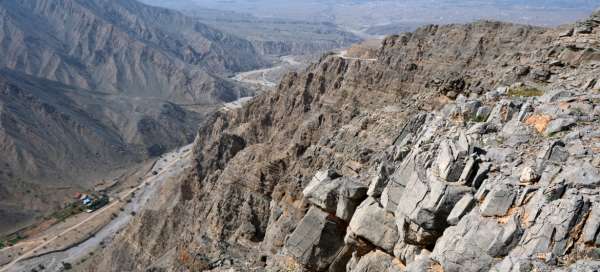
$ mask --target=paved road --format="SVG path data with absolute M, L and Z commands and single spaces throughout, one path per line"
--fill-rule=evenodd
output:
M 269 74 L 278 70 L 283 69 L 287 66 L 299 66 L 303 65 L 292 56 L 280 56 L 281 64 L 268 68 L 255 70 L 239 73 L 232 78 L 232 79 L 240 82 L 254 84 L 263 86 L 269 88 L 273 88 L 277 86 L 277 82 L 272 81 L 267 78 Z
M 166 179 L 166 176 L 171 176 L 182 171 L 182 164 L 191 152 L 191 145 L 178 149 L 183 151 L 169 153 L 164 156 L 167 160 L 166 164 L 162 158 L 150 172 L 157 171 L 159 174 L 151 176 L 145 180 L 138 186 L 120 194 L 119 199 L 125 199 L 129 197 L 135 192 L 147 186 L 152 186 L 153 190 L 149 189 L 148 192 L 155 192 L 160 183 L 155 179 Z M 77 224 L 48 239 L 36 247 L 24 253 L 20 256 L 4 266 L 0 268 L 0 272 L 17 271 L 29 271 L 22 267 L 18 267 L 18 263 L 36 255 L 36 253 L 59 238 L 69 234 L 69 232 L 74 231 L 78 228 L 106 212 L 121 202 L 117 199 L 112 199 L 110 203 L 102 208 L 96 211 L 89 217 Z M 125 217 L 118 217 L 102 228 L 111 230 L 113 231 L 105 231 L 107 236 L 124 226 L 129 220 L 123 222 L 123 218 L 131 218 L 130 215 Z M 131 203 L 131 208 L 134 210 L 140 209 L 143 203 L 137 203 L 147 201 L 151 193 L 147 193 L 139 196 L 139 200 Z M 102 231 L 90 239 L 98 241 L 103 240 Z M 86 253 L 81 250 L 82 251 L 72 255 L 82 255 L 80 257 Z M 57 265 L 61 265 L 54 260 Z
M 347 56 L 348 52 L 347 50 L 343 50 L 341 51 L 334 56 L 336 56 L 345 59 L 350 60 L 354 60 L 367 61 L 372 62 L 377 61 L 377 58 L 363 58 L 349 57 Z

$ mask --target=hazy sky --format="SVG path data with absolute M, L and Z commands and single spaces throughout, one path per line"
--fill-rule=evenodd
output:
M 286 0 L 140 0 L 150 4 L 187 10 L 194 8 L 207 8 L 247 13 L 260 17 L 275 17 L 300 20 L 317 21 L 327 21 L 354 28 L 358 28 L 373 25 L 380 25 L 405 22 L 442 23 L 466 22 L 478 19 L 491 19 L 541 25 L 557 25 L 571 22 L 586 17 L 594 10 L 600 6 L 600 0 L 457 0 Z

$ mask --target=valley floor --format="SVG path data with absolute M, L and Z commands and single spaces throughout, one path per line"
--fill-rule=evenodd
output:
M 44 267 L 45 271 L 59 271 L 67 265 L 85 261 L 86 257 L 91 256 L 101 247 L 106 246 L 119 231 L 129 223 L 146 204 L 156 198 L 157 194 L 166 183 L 176 181 L 185 171 L 187 166 L 191 165 L 191 149 L 189 145 L 166 154 L 162 156 L 149 167 L 141 166 L 135 175 L 138 181 L 138 185 L 132 185 L 110 193 L 110 204 L 92 213 L 82 213 L 69 218 L 34 237 L 29 238 L 13 246 L 0 250 L 0 272 L 19 271 L 32 271 Z

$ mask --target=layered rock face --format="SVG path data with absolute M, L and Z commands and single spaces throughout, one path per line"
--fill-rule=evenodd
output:
M 600 113 L 597 73 L 600 57 L 598 14 L 572 28 L 548 29 L 492 22 L 479 22 L 467 25 L 427 26 L 414 32 L 385 38 L 375 61 L 350 60 L 328 55 L 301 74 L 288 74 L 275 92 L 263 94 L 239 110 L 218 113 L 200 130 L 195 142 L 196 165 L 194 171 L 181 181 L 180 190 L 164 197 L 168 205 L 142 213 L 89 268 L 94 271 L 206 271 L 429 271 L 590 271 L 600 268 L 598 260 L 600 151 L 597 143 Z M 581 31 L 580 26 L 592 26 Z

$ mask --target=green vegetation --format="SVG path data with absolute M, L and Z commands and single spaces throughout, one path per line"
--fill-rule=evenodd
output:
M 573 109 L 572 107 L 572 112 L 578 116 L 582 116 L 586 114 L 584 112 L 581 108 L 575 107 Z
M 0 241 L 0 249 L 11 246 L 16 244 L 20 241 L 27 238 L 18 233 L 16 233 L 1 238 Z
M 99 209 L 109 203 L 109 197 L 105 195 L 104 195 L 98 199 L 94 200 L 90 206 L 89 205 L 90 209 L 95 210 Z
M 104 195 L 97 199 L 96 196 L 92 196 L 92 202 L 86 206 L 79 200 L 70 204 L 66 207 L 61 210 L 54 212 L 51 217 L 55 218 L 59 221 L 64 221 L 69 217 L 80 213 L 88 209 L 95 210 L 99 209 L 109 203 L 109 196 Z
M 475 116 L 473 119 L 473 121 L 478 123 L 485 122 L 487 119 L 488 118 L 480 115 L 479 116 Z
M 12 245 L 13 245 L 19 242 L 19 241 L 24 239 L 26 237 L 24 237 L 17 233 L 17 234 L 12 235 L 9 239 L 7 244 Z
M 72 265 L 70 263 L 66 262 L 62 262 L 62 267 L 63 265 L 64 270 L 68 270 L 72 269 Z
M 78 202 L 76 203 L 72 203 L 63 209 L 55 212 L 52 215 L 52 217 L 57 219 L 59 221 L 63 221 L 67 219 L 69 217 L 80 213 L 84 211 L 84 207 L 82 207 Z
M 522 86 L 520 87 L 512 88 L 508 91 L 508 95 L 512 97 L 516 96 L 525 97 L 534 97 L 541 96 L 545 93 L 543 91 L 534 87 Z

